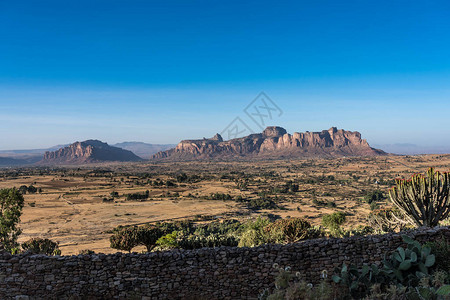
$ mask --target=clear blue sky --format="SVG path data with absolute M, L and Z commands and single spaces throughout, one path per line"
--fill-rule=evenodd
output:
M 212 0 L 202 1 L 11 1 L 0 1 L 0 149 L 39 148 L 91 138 L 95 138 L 111 143 L 134 140 L 155 143 L 175 143 L 182 139 L 209 136 L 222 131 L 260 91 L 265 91 L 284 111 L 283 115 L 272 122 L 290 131 L 318 131 L 332 126 L 359 131 L 373 144 L 410 143 L 426 146 L 450 146 L 450 4 L 446 1 L 219 1 Z

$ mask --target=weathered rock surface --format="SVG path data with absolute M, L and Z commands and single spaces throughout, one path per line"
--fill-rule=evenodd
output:
M 333 127 L 328 130 L 324 130 L 320 132 L 311 132 L 288 134 L 284 128 L 273 126 L 265 129 L 262 133 L 249 135 L 245 137 L 224 141 L 220 135 L 216 134 L 213 138 L 198 140 L 182 140 L 175 148 L 165 151 L 159 152 L 152 157 L 154 159 L 172 159 L 176 160 L 191 159 L 217 158 L 222 159 L 241 157 L 282 158 L 323 157 L 358 156 L 368 156 L 387 155 L 383 151 L 370 147 L 366 140 L 361 138 L 361 134 L 358 132 L 347 131 Z
M 47 165 L 56 164 L 78 164 L 95 163 L 117 161 L 123 162 L 140 161 L 141 159 L 133 153 L 133 152 L 116 147 L 110 146 L 106 143 L 96 140 L 88 140 L 83 142 L 76 142 L 66 147 L 61 148 L 56 151 L 48 151 L 45 153 L 43 159 L 38 163 Z

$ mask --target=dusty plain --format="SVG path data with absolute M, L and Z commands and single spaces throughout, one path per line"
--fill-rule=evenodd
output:
M 362 199 L 372 191 L 380 190 L 387 196 L 388 188 L 394 184 L 395 178 L 407 178 L 430 167 L 435 167 L 441 171 L 450 171 L 450 155 L 425 155 L 421 156 L 402 156 L 326 159 L 220 162 L 214 161 L 155 163 L 146 162 L 138 163 L 92 165 L 77 167 L 47 167 L 8 168 L 0 169 L 0 189 L 32 185 L 41 189 L 41 193 L 25 194 L 25 205 L 19 226 L 24 230 L 18 241 L 23 242 L 33 237 L 49 238 L 59 243 L 63 255 L 71 255 L 87 249 L 103 253 L 114 253 L 118 251 L 109 247 L 109 239 L 112 229 L 119 225 L 143 224 L 161 221 L 183 219 L 216 219 L 233 218 L 241 220 L 271 214 L 283 217 L 306 217 L 312 224 L 319 225 L 323 215 L 338 211 L 346 212 L 349 220 L 344 226 L 351 227 L 366 224 L 366 218 L 370 211 L 370 205 Z M 251 207 L 239 199 L 269 199 L 277 204 L 276 208 L 268 209 Z M 144 193 L 148 190 L 149 197 L 144 200 L 127 200 L 126 194 Z M 380 207 L 389 205 L 386 199 L 376 203 Z M 224 195 L 231 195 L 231 200 L 216 199 Z M 286 187 L 290 184 L 298 185 L 298 189 L 291 190 Z M 118 196 L 112 197 L 112 192 L 117 192 Z

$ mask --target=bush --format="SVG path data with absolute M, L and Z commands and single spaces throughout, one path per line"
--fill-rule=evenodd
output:
M 110 238 L 110 247 L 116 249 L 129 252 L 135 247 L 139 245 L 138 240 L 138 231 L 137 226 L 128 227 L 119 226 L 113 230 L 113 234 Z
M 149 198 L 149 190 L 146 190 L 145 193 L 137 193 L 127 194 L 126 199 L 127 200 L 144 200 Z
M 252 199 L 246 203 L 248 208 L 253 210 L 268 209 L 277 209 L 278 207 L 276 203 L 272 200 L 268 198 L 259 197 L 261 198 Z
M 181 182 L 179 183 L 186 182 L 188 179 L 188 177 L 186 173 L 182 173 L 176 176 L 176 178 L 177 182 Z
M 178 232 L 176 231 L 172 231 L 174 232 L 165 235 L 159 238 L 156 242 L 156 246 L 158 246 L 158 248 L 162 250 L 166 250 L 171 249 L 178 248 L 179 246 L 177 242 Z
M 167 224 L 163 223 L 159 226 L 164 226 L 168 230 L 173 229 L 175 230 L 160 237 L 156 243 L 158 249 L 163 250 L 176 248 L 187 249 L 194 249 L 206 247 L 233 246 L 238 246 L 238 240 L 236 232 L 241 228 L 241 222 L 234 220 L 228 220 L 221 222 L 212 222 L 208 224 L 200 224 L 194 227 L 192 223 L 185 222 L 184 226 L 179 223 L 174 226 L 174 223 Z
M 207 247 L 218 247 L 223 246 L 236 247 L 238 244 L 238 239 L 231 235 L 214 234 L 204 235 L 200 235 L 195 234 L 191 235 L 178 235 L 176 241 L 179 248 L 186 249 L 195 249 Z
M 258 217 L 255 221 L 249 221 L 242 226 L 242 231 L 238 245 L 240 247 L 253 247 L 268 243 L 274 238 L 271 237 L 271 233 L 264 228 L 271 223 L 269 219 L 265 218 Z
M 141 245 L 145 246 L 149 252 L 155 247 L 158 239 L 166 233 L 155 225 L 146 225 L 144 226 L 133 226 L 125 227 L 119 226 L 113 230 L 113 234 L 110 238 L 110 247 L 116 249 L 130 252 L 134 247 Z
M 372 202 L 380 201 L 386 199 L 386 198 L 383 193 L 379 190 L 374 191 L 370 192 L 365 196 L 364 197 L 364 201 L 365 201 L 370 204 L 374 203 Z
M 267 197 L 265 193 L 260 193 L 259 196 L 261 197 L 253 199 L 248 199 L 244 198 L 241 196 L 237 196 L 235 200 L 238 202 L 241 202 L 246 204 L 247 208 L 254 210 L 267 209 L 275 209 L 279 208 L 277 204 L 271 199 Z
M 310 223 L 304 219 L 300 218 L 290 218 L 288 219 L 281 219 L 274 222 L 266 226 L 265 230 L 269 231 L 273 237 L 277 237 L 278 240 L 275 240 L 271 242 L 274 242 L 292 243 L 308 238 L 309 230 L 311 227 Z
M 39 191 L 38 190 L 38 189 L 32 185 L 29 186 L 23 185 L 21 186 L 20 186 L 18 190 L 23 194 L 24 194 L 28 193 L 33 194 Z
M 147 249 L 148 253 L 149 252 L 156 246 L 156 243 L 161 236 L 165 233 L 161 229 L 156 226 L 152 225 L 145 225 L 147 226 L 138 227 L 137 238 L 138 245 L 144 245 Z
M 48 239 L 34 238 L 23 243 L 21 246 L 24 251 L 27 251 L 36 254 L 57 255 L 61 255 L 61 251 L 59 248 L 58 243 L 52 241 Z
M 20 221 L 20 218 L 24 204 L 24 199 L 21 193 L 17 189 L 13 188 L 14 189 L 1 189 L 0 192 L 0 249 L 4 249 L 10 251 L 14 248 L 18 248 L 17 238 L 22 232 L 17 226 Z
M 338 237 L 342 236 L 343 232 L 341 228 L 341 225 L 346 221 L 346 217 L 344 213 L 340 212 L 335 212 L 333 213 L 328 215 L 324 215 L 322 218 L 322 225 L 327 228 L 328 228 L 333 236 Z

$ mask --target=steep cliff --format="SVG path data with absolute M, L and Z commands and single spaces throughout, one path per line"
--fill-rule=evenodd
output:
M 109 146 L 108 144 L 97 140 L 88 140 L 83 142 L 76 142 L 66 147 L 61 148 L 55 151 L 48 151 L 45 153 L 43 158 L 40 162 L 40 164 L 79 164 L 94 163 L 114 161 L 123 161 L 121 162 L 137 161 L 142 160 L 132 152 L 116 147 Z
M 152 158 L 156 160 L 165 159 L 181 160 L 186 159 L 206 159 L 213 158 L 224 159 L 236 157 L 287 158 L 314 157 L 364 156 L 368 156 L 385 155 L 385 152 L 370 147 L 366 140 L 361 139 L 361 134 L 358 132 L 347 131 L 333 127 L 328 130 L 324 130 L 320 132 L 311 132 L 288 134 L 284 128 L 273 126 L 266 128 L 262 133 L 256 134 L 252 134 L 248 136 L 227 141 L 223 141 L 222 137 L 218 133 L 214 138 L 198 140 L 182 140 L 175 148 L 155 154 Z

